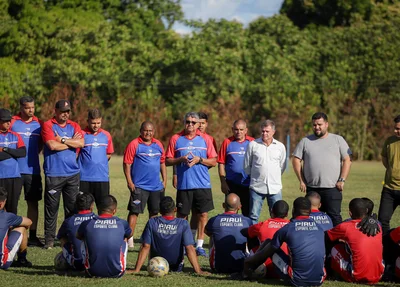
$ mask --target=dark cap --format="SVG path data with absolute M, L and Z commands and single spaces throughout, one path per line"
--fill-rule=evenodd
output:
M 11 112 L 9 110 L 1 108 L 0 111 L 0 120 L 5 121 L 11 121 L 12 117 Z
M 58 101 L 57 102 L 55 106 L 56 109 L 62 112 L 69 111 L 71 110 L 71 107 L 69 101 L 64 99 L 62 99 Z

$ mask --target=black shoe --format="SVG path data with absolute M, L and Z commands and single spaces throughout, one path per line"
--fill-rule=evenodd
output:
M 44 247 L 44 245 L 40 240 L 38 237 L 32 237 L 34 238 L 29 238 L 28 241 L 28 246 L 33 247 Z
M 54 246 L 54 242 L 52 241 L 48 241 L 48 243 L 47 241 L 43 247 L 45 249 L 49 250 L 53 248 Z
M 15 261 L 13 261 L 12 265 L 11 263 L 11 267 L 24 267 L 28 268 L 32 267 L 32 263 L 25 258 L 26 259 L 19 259 Z

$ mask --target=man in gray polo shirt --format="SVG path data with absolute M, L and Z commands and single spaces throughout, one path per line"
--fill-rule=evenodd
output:
M 303 138 L 296 147 L 293 153 L 293 158 L 292 162 L 294 170 L 300 182 L 300 191 L 308 193 L 315 190 L 321 197 L 321 206 L 320 210 L 326 212 L 332 219 L 334 227 L 342 222 L 341 211 L 342 193 L 345 181 L 350 171 L 352 153 L 344 138 L 336 134 L 328 133 L 328 119 L 326 114 L 320 112 L 314 114 L 312 117 L 313 134 Z

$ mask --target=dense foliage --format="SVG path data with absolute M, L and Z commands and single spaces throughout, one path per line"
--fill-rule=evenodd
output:
M 104 111 L 105 128 L 113 135 L 117 151 L 121 153 L 126 143 L 138 135 L 139 122 L 149 118 L 156 123 L 157 137 L 166 142 L 171 134 L 182 128 L 181 119 L 186 110 L 204 111 L 210 114 L 210 131 L 220 144 L 223 137 L 229 135 L 232 121 L 240 117 L 248 120 L 252 135 L 258 136 L 258 122 L 269 117 L 277 122 L 277 138 L 283 141 L 288 132 L 292 137 L 292 145 L 310 131 L 310 116 L 317 111 L 325 111 L 330 119 L 330 130 L 345 136 L 358 159 L 378 159 L 383 138 L 392 133 L 392 119 L 398 112 L 396 104 L 400 97 L 400 5 L 395 1 L 380 1 L 364 0 L 342 1 L 319 0 L 285 1 L 280 15 L 270 18 L 259 18 L 245 27 L 236 21 L 212 20 L 206 22 L 186 21 L 195 31 L 190 35 L 182 36 L 170 29 L 175 21 L 184 21 L 179 0 L 51 0 L 7 0 L 0 3 L 0 89 L 1 105 L 17 112 L 19 96 L 30 95 L 36 99 L 38 114 L 44 119 L 51 116 L 55 100 L 68 97 L 73 103 L 73 118 L 84 126 L 87 108 L 98 106 Z

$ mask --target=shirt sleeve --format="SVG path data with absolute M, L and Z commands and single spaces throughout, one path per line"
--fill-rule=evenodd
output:
M 295 149 L 292 155 L 297 158 L 301 159 L 302 161 L 304 154 L 304 150 L 306 138 L 303 138 L 297 145 L 295 148 Z
M 106 153 L 109 154 L 113 154 L 114 152 L 114 147 L 112 138 L 110 133 L 109 132 L 105 132 L 106 137 L 107 135 L 108 143 Z
M 87 221 L 82 222 L 77 231 L 77 233 L 80 237 L 84 237 L 85 236 L 85 232 L 86 228 L 90 221 L 91 220 L 87 220 Z
M 343 137 L 339 136 L 339 145 L 341 157 L 342 161 L 343 160 L 348 156 L 350 156 L 352 153 L 350 149 L 350 148 L 347 143 Z
M 213 225 L 215 221 L 215 218 L 217 217 L 212 217 L 207 223 L 205 227 L 205 230 L 207 230 L 207 233 L 212 234 L 214 233 L 214 230 Z
M 230 142 L 229 139 L 225 139 L 222 144 L 219 151 L 218 156 L 218 163 L 225 164 L 226 162 L 226 154 L 227 148 Z
M 336 241 L 340 239 L 344 239 L 346 232 L 346 224 L 344 224 L 342 223 L 327 231 L 327 235 L 328 235 L 330 240 L 332 241 Z
M 166 154 L 166 158 L 174 158 L 175 156 L 175 148 L 176 142 L 179 136 L 178 135 L 174 135 L 170 140 L 167 150 Z
M 57 237 L 58 239 L 65 238 L 69 235 L 67 235 L 68 233 L 68 222 L 68 218 L 66 221 L 65 219 L 61 226 L 58 232 Z
M 261 223 L 258 223 L 249 227 L 248 232 L 249 237 L 251 238 L 255 238 L 259 236 L 260 234 L 260 230 L 263 224 L 263 222 L 259 222 Z
M 70 122 L 70 123 L 74 128 L 74 135 L 78 133 L 82 133 L 82 130 L 78 123 L 74 122 Z
M 186 220 L 183 220 L 184 227 L 183 228 L 183 245 L 186 246 L 193 245 L 195 244 L 192 233 L 191 232 L 189 224 Z
M 136 140 L 134 140 L 129 143 L 124 152 L 124 156 L 123 161 L 125 164 L 133 164 L 136 153 L 136 151 L 138 144 Z
M 17 144 L 17 148 L 25 147 L 25 145 L 21 136 L 17 133 L 15 133 L 15 134 L 17 138 L 17 142 L 18 140 Z
M 161 154 L 160 161 L 161 165 L 163 163 L 165 163 L 165 151 L 163 146 L 161 142 L 157 140 L 156 143 L 160 148 Z
M 274 235 L 271 242 L 271 245 L 276 249 L 280 248 L 282 244 L 286 241 L 286 237 L 288 229 L 288 225 L 285 225 L 285 226 L 278 230 Z
M 132 234 L 132 230 L 129 225 L 129 223 L 125 220 L 121 221 L 123 222 L 124 232 L 124 237 L 127 238 Z
M 213 141 L 211 136 L 204 136 L 203 139 L 205 140 L 207 148 L 207 158 L 214 158 L 218 156 L 214 147 Z
M 152 241 L 152 233 L 150 223 L 151 225 L 151 218 L 147 223 L 141 237 L 141 240 L 142 244 L 147 244 L 151 245 Z
M 48 121 L 43 124 L 41 133 L 42 135 L 43 142 L 45 143 L 50 140 L 55 140 L 55 135 L 53 130 L 52 129 L 52 125 L 51 121 Z
M 20 225 L 22 223 L 23 219 L 21 216 L 18 216 L 12 213 L 7 213 L 8 215 L 8 220 L 7 222 L 9 227 L 16 227 Z
M 281 174 L 283 174 L 285 170 L 286 166 L 286 149 L 284 145 L 283 144 L 279 145 L 281 146 L 281 157 L 280 162 Z

